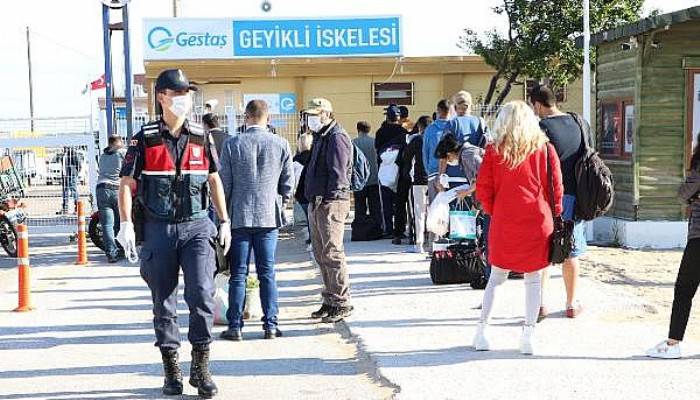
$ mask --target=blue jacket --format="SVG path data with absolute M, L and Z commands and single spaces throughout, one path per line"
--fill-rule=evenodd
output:
M 232 228 L 280 228 L 283 224 L 283 206 L 293 195 L 294 178 L 289 144 L 286 140 L 260 127 L 250 127 L 243 133 L 231 137 L 224 144 L 220 161 L 221 167 L 219 173 L 222 181 Z
M 460 143 L 468 142 L 475 146 L 481 146 L 483 134 L 481 125 L 481 121 L 478 117 L 469 115 L 455 117 L 449 121 L 447 130 L 455 136 Z
M 423 160 L 425 171 L 429 178 L 439 172 L 439 161 L 435 156 L 435 151 L 439 142 L 442 138 L 448 127 L 449 121 L 447 120 L 442 120 L 438 119 L 429 126 L 426 129 L 423 136 Z

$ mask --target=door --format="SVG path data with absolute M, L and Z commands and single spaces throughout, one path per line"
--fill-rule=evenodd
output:
M 698 144 L 698 138 L 700 134 L 700 69 L 690 69 L 688 73 L 687 85 L 686 89 L 687 95 L 687 120 L 686 125 L 687 129 L 686 136 L 689 147 L 687 153 L 688 157 L 687 158 L 688 162 L 687 167 L 690 168 L 690 161 L 693 151 Z

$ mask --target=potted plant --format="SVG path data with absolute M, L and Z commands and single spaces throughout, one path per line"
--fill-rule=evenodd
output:
M 259 294 L 259 288 L 260 284 L 258 279 L 253 276 L 249 276 L 246 281 L 246 287 L 244 308 L 243 317 L 245 319 L 256 319 L 262 317 L 262 309 Z

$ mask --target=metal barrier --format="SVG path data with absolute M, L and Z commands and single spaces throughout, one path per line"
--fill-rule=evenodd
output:
M 97 158 L 96 138 L 89 117 L 71 117 L 69 118 L 40 118 L 33 121 L 34 131 L 31 131 L 32 121 L 28 119 L 0 119 L 0 155 L 8 155 L 13 158 L 15 166 L 24 186 L 24 201 L 27 207 L 28 218 L 27 222 L 28 226 L 63 227 L 57 231 L 73 232 L 76 226 L 75 203 L 79 198 L 91 200 L 97 177 Z

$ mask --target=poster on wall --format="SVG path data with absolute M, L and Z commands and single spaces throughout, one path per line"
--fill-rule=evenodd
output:
M 634 125 L 635 119 L 634 112 L 635 114 L 635 109 L 634 105 L 628 104 L 625 107 L 625 114 L 624 147 L 624 153 L 633 153 L 634 135 L 634 131 L 635 127 Z
M 607 103 L 602 105 L 602 135 L 600 148 L 601 154 L 611 156 L 619 156 L 621 147 L 620 128 L 620 111 L 617 103 Z
M 692 108 L 693 112 L 693 116 L 692 131 L 691 130 L 693 149 L 694 149 L 698 143 L 698 135 L 700 135 L 700 73 L 694 73 L 694 86 Z

